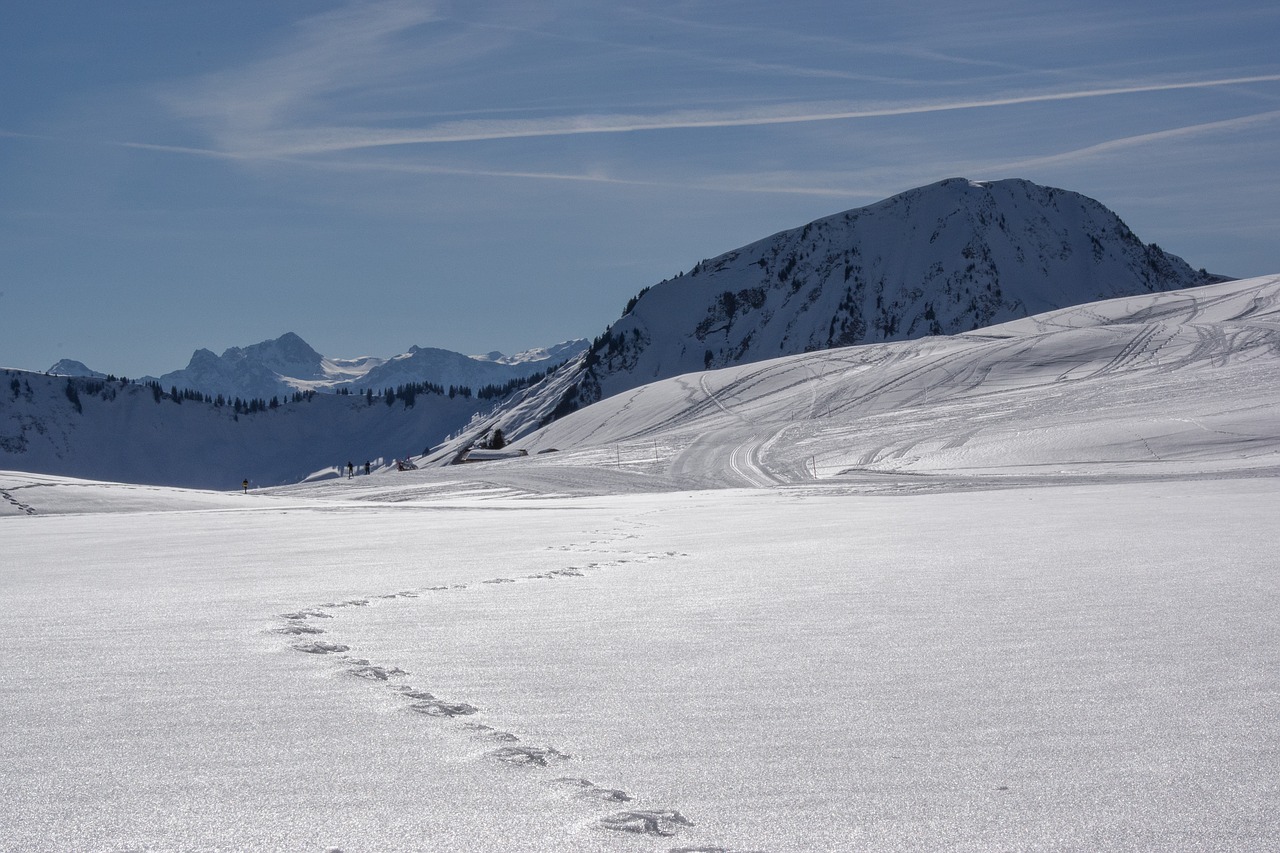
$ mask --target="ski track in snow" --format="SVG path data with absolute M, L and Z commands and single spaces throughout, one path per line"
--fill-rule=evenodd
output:
M 287 637 L 290 649 L 338 663 L 338 674 L 367 681 L 371 687 L 388 689 L 406 701 L 406 711 L 452 724 L 458 736 L 501 744 L 483 754 L 486 759 L 533 774 L 540 783 L 599 811 L 588 826 L 596 831 L 657 839 L 671 838 L 695 824 L 679 811 L 665 806 L 642 807 L 642 797 L 580 777 L 548 774 L 572 763 L 574 756 L 550 745 L 525 744 L 517 734 L 489 724 L 466 719 L 483 712 L 481 708 L 455 698 L 444 699 L 423 688 L 404 683 L 412 674 L 397 667 L 382 665 L 358 656 L 358 650 L 338 640 L 342 616 L 347 612 L 380 605 L 412 606 L 412 602 L 443 601 L 435 593 L 585 576 L 589 572 L 628 564 L 677 558 L 688 555 L 672 552 L 632 552 L 631 556 L 604 561 L 591 561 L 530 575 L 496 577 L 473 583 L 422 587 L 312 605 L 274 616 L 278 623 L 267 632 Z M 620 552 L 617 543 L 634 536 L 618 529 L 608 536 L 554 548 L 567 553 Z M 717 846 L 671 847 L 668 853 L 761 853 Z M 619 811 L 619 804 L 637 804 Z

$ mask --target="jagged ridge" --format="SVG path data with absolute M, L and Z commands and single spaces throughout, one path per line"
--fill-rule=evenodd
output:
M 538 373 L 581 353 L 587 342 L 573 341 L 508 357 L 500 353 L 477 357 L 442 349 L 413 346 L 407 352 L 387 359 L 370 356 L 352 359 L 329 358 L 320 354 L 292 331 L 274 339 L 243 347 L 231 347 L 220 356 L 207 349 L 196 350 L 186 368 L 164 374 L 157 379 L 164 388 L 194 389 L 205 393 L 251 398 L 287 395 L 299 389 L 333 393 L 342 389 L 383 389 L 416 382 L 479 389 L 487 385 L 500 385 Z

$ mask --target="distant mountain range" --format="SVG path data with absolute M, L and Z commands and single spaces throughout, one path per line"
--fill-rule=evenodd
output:
M 577 361 L 497 412 L 488 426 L 500 426 L 508 437 L 517 437 L 578 408 L 656 380 L 687 373 L 840 346 L 956 334 L 1058 308 L 1115 297 L 1180 289 L 1224 280 L 1140 240 L 1110 209 L 1083 195 L 1022 180 L 976 182 L 957 177 L 906 192 L 875 204 L 818 220 L 696 264 L 690 272 L 643 290 Z
M 581 354 L 589 343 L 585 340 L 569 341 L 508 356 L 496 351 L 474 357 L 438 348 L 411 347 L 407 352 L 392 357 L 332 358 L 321 355 L 295 333 L 289 332 L 278 338 L 243 347 L 228 348 L 220 356 L 207 349 L 196 350 L 186 368 L 166 373 L 159 377 L 140 377 L 140 382 L 157 381 L 166 389 L 193 390 L 208 394 L 249 399 L 289 396 L 296 391 L 338 392 L 343 389 L 380 391 L 406 384 L 425 383 L 478 390 L 486 386 L 499 386 L 545 371 Z M 107 375 L 90 369 L 80 362 L 63 358 L 47 372 L 61 375 L 103 378 Z
M 566 414 L 655 380 L 832 347 L 962 333 L 1052 310 L 1117 297 L 1187 288 L 1224 280 L 1140 240 L 1113 212 L 1085 196 L 1020 180 L 985 182 L 950 179 L 784 232 L 696 264 L 690 272 L 645 289 L 628 304 L 621 318 L 590 342 L 574 341 L 513 356 L 491 353 L 478 357 L 418 346 L 391 358 L 336 359 L 322 356 L 295 334 L 222 353 L 198 349 L 187 368 L 160 376 L 154 386 L 112 384 L 78 362 L 62 361 L 52 370 L 82 379 L 7 372 L 0 398 L 0 468 L 128 481 L 227 488 L 246 476 L 261 485 L 289 482 L 344 461 L 421 455 L 432 447 L 429 463 L 446 464 L 462 449 L 498 427 L 513 441 Z M 500 399 L 448 393 L 449 386 L 509 388 L 513 381 L 566 362 L 544 379 Z M 284 396 L 279 407 L 249 411 L 168 392 L 175 388 L 258 401 Z M 379 395 L 381 391 L 415 383 L 438 385 L 445 393 Z M 374 391 L 365 399 L 329 394 L 295 396 L 294 391 Z
M 226 490 L 237 488 L 244 478 L 254 487 L 296 482 L 327 468 L 332 475 L 349 461 L 360 467 L 367 460 L 377 468 L 426 450 L 493 404 L 473 396 L 438 394 L 366 397 L 331 394 L 304 395 L 269 407 L 221 405 L 169 394 L 155 385 L 7 370 L 0 372 L 0 468 L 104 480 Z

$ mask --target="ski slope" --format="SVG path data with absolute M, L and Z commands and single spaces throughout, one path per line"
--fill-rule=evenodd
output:
M 0 742 L 0 850 L 382 850 L 553 851 L 1266 850 L 1280 845 L 1276 520 L 1280 515 L 1277 287 L 1274 277 L 1054 312 L 970 335 L 816 353 L 665 381 L 608 399 L 523 438 L 524 458 L 221 494 L 0 472 L 0 706 L 11 735 Z

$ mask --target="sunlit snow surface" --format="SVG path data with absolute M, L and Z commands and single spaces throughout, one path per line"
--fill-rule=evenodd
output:
M 1276 281 L 1257 280 L 1060 312 L 967 336 L 813 354 L 666 381 L 603 402 L 526 439 L 527 459 L 360 477 L 244 495 L 96 483 L 15 473 L 0 474 L 0 709 L 7 724 L 0 755 L 0 850 L 443 850 L 447 851 L 1262 850 L 1280 846 L 1280 632 L 1275 540 L 1280 521 L 1280 336 Z

